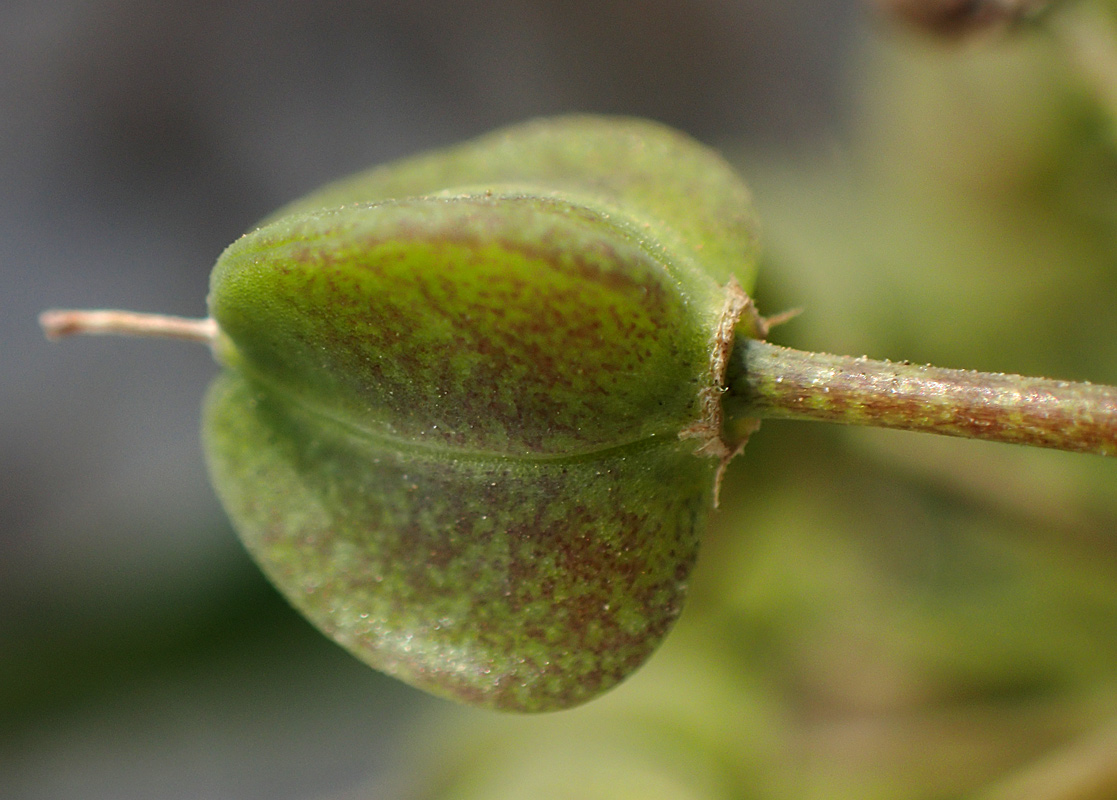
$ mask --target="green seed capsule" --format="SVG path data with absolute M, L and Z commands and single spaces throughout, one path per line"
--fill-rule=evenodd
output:
M 643 121 L 571 117 L 513 127 L 457 148 L 382 167 L 324 189 L 288 207 L 226 249 L 213 271 L 209 301 L 225 369 L 207 399 L 204 434 L 213 482 L 245 544 L 278 588 L 320 628 L 366 662 L 436 694 L 492 708 L 536 712 L 578 705 L 616 684 L 647 659 L 678 615 L 720 464 L 735 450 L 741 432 L 723 430 L 718 394 L 743 295 L 729 287 L 754 279 L 755 226 L 746 189 L 719 156 L 675 132 Z

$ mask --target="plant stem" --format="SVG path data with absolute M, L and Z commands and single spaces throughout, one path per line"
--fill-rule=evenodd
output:
M 722 409 L 730 424 L 751 418 L 801 419 L 909 430 L 1117 456 L 1117 387 L 940 368 L 800 351 L 738 336 L 727 365 Z M 217 322 L 209 318 L 189 318 L 111 310 L 54 310 L 41 313 L 39 321 L 49 339 L 79 334 L 148 336 L 196 341 L 214 346 L 218 336 Z
M 1117 387 L 950 369 L 799 351 L 751 339 L 738 338 L 726 378 L 727 389 L 723 401 L 727 420 L 751 417 L 815 420 L 925 432 L 1107 455 L 1117 455 Z
M 113 310 L 49 310 L 40 314 L 39 321 L 48 339 L 56 339 L 76 334 L 142 336 L 179 339 L 204 343 L 212 346 L 217 336 L 218 329 L 215 321 L 209 318 L 191 318 Z

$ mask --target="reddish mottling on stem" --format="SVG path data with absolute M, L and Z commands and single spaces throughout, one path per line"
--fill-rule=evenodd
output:
M 734 351 L 735 367 L 727 401 L 739 412 L 761 417 L 817 420 L 916 431 L 1106 455 L 1117 455 L 1117 387 L 952 369 L 798 351 L 750 340 Z

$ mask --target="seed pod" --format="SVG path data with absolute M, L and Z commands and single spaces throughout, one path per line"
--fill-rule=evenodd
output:
M 50 310 L 39 316 L 49 338 L 79 333 L 165 336 L 207 343 L 226 367 L 207 397 L 203 434 L 213 483 L 246 546 L 283 594 L 326 633 L 370 664 L 436 694 L 491 708 L 540 712 L 583 703 L 625 678 L 650 655 L 678 616 L 705 519 L 723 470 L 761 417 L 827 420 L 1112 455 L 1117 454 L 1117 387 L 935 368 L 789 350 L 759 340 L 776 318 L 760 320 L 743 290 L 754 275 L 755 229 L 745 188 L 721 159 L 687 138 L 647 122 L 574 117 L 519 126 L 458 148 L 382 168 L 325 189 L 283 210 L 225 250 L 211 276 L 210 317 L 195 320 L 114 310 Z
M 648 122 L 572 117 L 517 126 L 454 149 L 393 164 L 335 184 L 291 205 L 230 246 L 211 275 L 210 312 L 219 329 L 217 352 L 226 369 L 208 395 L 203 432 L 213 482 L 247 548 L 291 603 L 361 660 L 436 694 L 499 709 L 539 712 L 583 703 L 626 677 L 653 652 L 678 615 L 721 463 L 736 450 L 744 431 L 724 430 L 718 395 L 743 296 L 734 281 L 748 285 L 754 276 L 755 226 L 746 189 L 719 156 L 679 134 Z

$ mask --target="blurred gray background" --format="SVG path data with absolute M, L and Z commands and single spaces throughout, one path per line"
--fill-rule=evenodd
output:
M 390 763 L 408 744 L 408 721 L 436 703 L 352 661 L 288 610 L 245 557 L 206 482 L 198 440 L 198 403 L 215 368 L 206 350 L 195 345 L 114 339 L 46 343 L 34 320 L 47 307 L 114 307 L 202 316 L 208 272 L 218 253 L 257 218 L 322 182 L 374 163 L 459 140 L 522 118 L 568 111 L 637 114 L 673 124 L 714 145 L 789 148 L 827 142 L 838 127 L 847 56 L 865 21 L 855 0 L 498 0 L 391 2 L 233 0 L 177 4 L 124 0 L 8 0 L 0 6 L 0 578 L 0 798 L 309 798 L 336 795 L 358 784 L 392 794 Z

